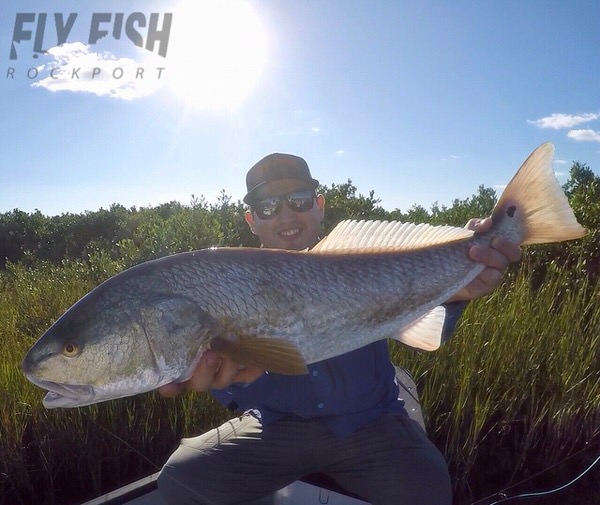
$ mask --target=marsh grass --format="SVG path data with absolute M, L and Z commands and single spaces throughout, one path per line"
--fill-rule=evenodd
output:
M 585 276 L 555 266 L 549 269 L 543 282 L 532 288 L 530 272 L 526 261 L 519 272 L 507 279 L 506 285 L 487 298 L 469 305 L 454 338 L 435 354 L 419 353 L 393 345 L 393 360 L 409 368 L 417 379 L 431 437 L 445 453 L 454 479 L 458 503 L 466 503 L 510 485 L 581 449 L 588 442 L 597 440 L 600 423 L 600 285 L 591 285 Z M 0 452 L 0 503 L 5 504 L 61 504 L 78 503 L 158 470 L 182 437 L 197 434 L 231 416 L 206 395 L 185 395 L 175 400 L 161 399 L 156 392 L 79 409 L 45 410 L 41 403 L 43 392 L 23 378 L 19 364 L 30 345 L 67 308 L 93 286 L 120 268 L 103 259 L 95 264 L 75 262 L 60 266 L 40 265 L 33 269 L 11 264 L 0 275 Z
M 422 390 L 422 404 L 427 414 L 430 434 L 446 454 L 455 482 L 457 494 L 471 498 L 508 486 L 557 462 L 597 439 L 600 434 L 600 284 L 591 285 L 585 275 L 575 276 L 555 267 L 548 270 L 545 280 L 537 290 L 531 286 L 528 266 L 525 262 L 517 276 L 489 297 L 470 304 L 454 337 L 437 354 L 425 355 L 402 349 L 397 352 L 395 359 L 410 364 Z
M 0 303 L 0 409 L 0 504 L 55 504 L 78 503 L 111 488 L 156 471 L 183 434 L 197 433 L 225 417 L 225 412 L 211 399 L 202 395 L 185 395 L 173 401 L 163 400 L 153 393 L 78 409 L 46 410 L 42 405 L 43 391 L 29 383 L 22 374 L 20 364 L 27 350 L 53 321 L 97 283 L 115 273 L 118 267 L 104 262 L 104 270 L 98 271 L 97 266 L 77 261 L 61 265 L 40 264 L 34 269 L 19 265 L 9 265 L 0 275 L 1 298 Z

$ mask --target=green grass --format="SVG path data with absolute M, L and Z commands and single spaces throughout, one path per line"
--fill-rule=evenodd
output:
M 55 504 L 76 503 L 99 494 L 108 488 L 116 487 L 127 481 L 157 471 L 159 465 L 176 446 L 183 433 L 197 433 L 225 418 L 226 414 L 213 400 L 203 395 L 186 395 L 176 400 L 163 400 L 155 393 L 78 409 L 45 410 L 41 402 L 44 392 L 24 379 L 20 364 L 27 350 L 55 319 L 94 285 L 116 272 L 109 264 L 102 272 L 84 263 L 75 262 L 60 267 L 44 263 L 34 270 L 18 265 L 10 265 L 0 276 L 0 286 L 4 295 L 0 301 L 0 337 L 4 345 L 0 346 L 0 499 L 1 504 Z
M 489 297 L 469 305 L 455 336 L 440 352 L 428 356 L 400 349 L 394 359 L 409 364 L 422 389 L 423 407 L 427 413 L 430 435 L 444 450 L 456 483 L 457 492 L 471 498 L 507 486 L 564 458 L 600 435 L 600 284 L 591 285 L 583 275 L 575 282 L 560 269 L 550 270 L 545 281 L 538 290 L 531 289 L 527 269 L 525 265 L 515 280 Z
M 527 265 L 491 296 L 470 304 L 453 339 L 436 353 L 420 353 L 393 345 L 394 360 L 410 369 L 418 382 L 430 436 L 445 453 L 455 482 L 457 503 L 468 503 L 516 482 L 573 453 L 599 438 L 600 412 L 600 287 L 576 272 L 550 268 L 540 288 L 532 290 Z M 104 260 L 92 265 L 76 262 L 60 266 L 41 265 L 32 270 L 16 264 L 0 273 L 0 337 L 3 344 L 0 348 L 0 497 L 3 504 L 75 504 L 158 470 L 182 436 L 197 434 L 229 417 L 227 413 L 206 395 L 185 395 L 175 400 L 166 400 L 153 393 L 78 409 L 45 410 L 40 402 L 44 394 L 21 375 L 20 363 L 27 349 L 59 315 L 90 288 L 120 268 Z M 575 461 L 567 467 L 535 482 L 543 488 L 572 476 Z

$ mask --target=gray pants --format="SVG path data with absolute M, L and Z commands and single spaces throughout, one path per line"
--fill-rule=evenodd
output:
M 158 490 L 167 504 L 231 505 L 245 503 L 266 504 L 274 502 L 268 497 L 279 489 L 310 473 L 321 472 L 333 477 L 340 485 L 375 505 L 445 505 L 451 503 L 451 483 L 444 458 L 429 440 L 420 425 L 407 417 L 390 414 L 383 416 L 368 426 L 343 439 L 335 438 L 325 426 L 317 421 L 287 418 L 265 427 L 253 416 L 247 415 L 234 419 L 198 437 L 185 439 L 164 466 L 158 479 Z

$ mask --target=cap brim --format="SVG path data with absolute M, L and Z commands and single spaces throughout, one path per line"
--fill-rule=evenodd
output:
M 316 189 L 319 184 L 317 180 L 313 179 L 310 181 L 295 179 L 283 179 L 275 181 L 262 183 L 251 190 L 243 199 L 244 203 L 250 205 L 254 202 L 262 200 L 270 196 L 282 195 L 299 190 L 306 189 Z

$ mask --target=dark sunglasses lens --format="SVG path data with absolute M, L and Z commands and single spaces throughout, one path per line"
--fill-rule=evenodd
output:
M 314 200 L 314 194 L 309 191 L 300 191 L 289 194 L 287 198 L 288 204 L 291 209 L 297 212 L 305 212 L 312 209 Z
M 257 203 L 253 208 L 259 217 L 261 219 L 266 220 L 274 218 L 280 212 L 282 203 L 282 198 L 278 196 L 268 198 Z
M 305 212 L 313 208 L 314 200 L 314 194 L 311 190 L 306 191 L 304 190 L 291 193 L 285 196 L 276 196 L 270 197 L 259 202 L 252 206 L 252 208 L 261 220 L 268 220 L 273 218 L 281 212 L 283 199 L 285 199 L 290 209 L 296 212 Z

